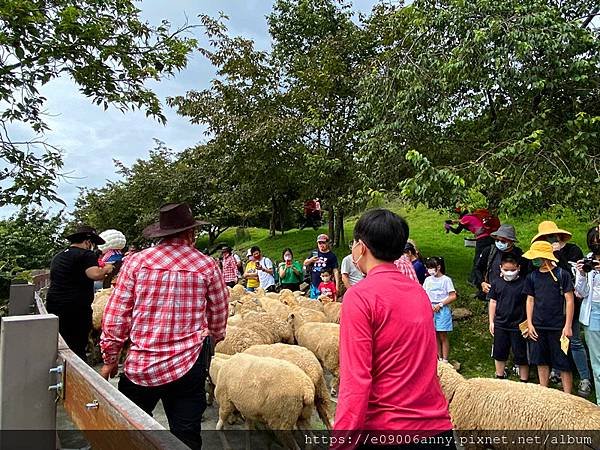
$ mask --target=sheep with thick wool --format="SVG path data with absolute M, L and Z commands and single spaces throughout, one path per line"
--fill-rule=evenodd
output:
M 288 361 L 267 357 L 260 357 L 244 353 L 240 353 L 226 359 L 215 356 L 212 361 L 210 369 L 210 376 L 216 387 L 214 394 L 219 406 L 219 419 L 215 429 L 221 430 L 229 416 L 237 411 L 243 415 L 249 428 L 253 428 L 255 422 L 260 422 L 279 434 L 283 430 L 292 430 L 296 428 L 306 430 L 310 428 L 310 420 L 314 407 L 315 390 L 313 382 L 303 370 Z M 281 434 L 285 443 L 292 448 L 298 448 L 291 434 Z
M 245 354 L 250 354 L 263 357 L 268 357 L 285 360 L 294 364 L 304 371 L 309 377 L 313 383 L 315 388 L 315 406 L 320 417 L 327 429 L 331 429 L 331 422 L 332 418 L 329 411 L 332 410 L 332 404 L 325 380 L 322 367 L 315 355 L 309 350 L 301 346 L 278 343 L 269 345 L 255 345 L 244 351 Z
M 257 323 L 262 327 L 266 328 L 274 335 L 277 340 L 276 342 L 283 342 L 293 344 L 294 342 L 294 336 L 292 327 L 289 322 L 278 317 L 276 315 L 265 312 L 248 311 L 242 314 L 243 320 L 239 326 L 247 326 L 251 328 Z
M 334 323 L 338 323 L 339 325 L 341 312 L 342 303 L 338 302 L 334 302 L 330 297 L 322 296 L 318 298 L 323 304 L 323 311 L 327 318 L 329 322 Z
M 225 339 L 219 342 L 215 347 L 215 351 L 217 352 L 231 355 L 242 352 L 253 345 L 262 344 L 270 344 L 278 341 L 277 337 L 265 327 L 260 324 L 247 325 L 242 319 L 236 326 L 227 325 Z
M 272 314 L 284 320 L 286 320 L 289 315 L 290 311 L 289 307 L 278 300 L 272 298 L 266 297 L 262 297 L 258 299 L 258 301 L 265 312 Z
M 99 331 L 101 330 L 104 311 L 111 293 L 112 295 L 113 288 L 108 288 L 106 289 L 102 289 L 96 292 L 94 299 L 91 306 L 92 308 L 92 314 L 93 329 Z
M 455 430 L 460 438 L 460 430 L 469 430 L 468 436 L 474 430 L 600 430 L 600 407 L 579 397 L 535 384 L 493 379 L 476 378 L 466 379 L 456 372 L 451 365 L 439 362 L 438 367 L 438 374 L 443 391 L 449 403 L 449 410 Z M 522 445 L 512 444 L 512 437 L 507 444 L 494 445 L 494 448 L 503 449 L 522 448 Z M 537 446 L 532 445 L 527 448 L 546 448 L 541 445 Z
M 331 373 L 333 377 L 331 384 L 331 394 L 336 395 L 337 390 L 339 383 L 339 332 L 340 328 L 339 324 L 319 322 L 304 322 L 301 317 L 296 317 L 293 312 L 290 316 L 297 344 L 313 352 L 323 367 Z

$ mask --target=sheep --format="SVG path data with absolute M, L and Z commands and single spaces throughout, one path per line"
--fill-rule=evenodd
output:
M 486 379 L 480 378 L 465 379 L 448 364 L 438 363 L 438 373 L 444 394 L 449 401 L 449 412 L 460 439 L 460 430 L 600 430 L 600 408 L 594 404 L 581 398 L 535 384 L 515 382 L 507 380 Z M 508 439 L 511 444 L 504 443 L 493 447 L 506 449 L 523 447 Z M 543 445 L 536 448 L 547 448 Z M 469 437 L 473 432 L 469 431 Z
M 237 284 L 232 288 L 230 288 L 230 298 L 231 302 L 239 300 L 246 292 L 245 288 L 241 285 Z
M 323 304 L 323 310 L 329 322 L 334 323 L 338 323 L 339 325 L 341 312 L 342 303 L 335 302 L 330 298 L 326 296 L 321 296 L 325 298 L 320 298 L 320 300 Z
M 227 359 L 213 357 L 210 369 L 210 376 L 216 386 L 215 397 L 219 405 L 219 418 L 215 430 L 222 430 L 225 422 L 232 413 L 239 411 L 245 418 L 249 428 L 253 428 L 254 422 L 261 422 L 281 436 L 283 441 L 291 448 L 299 448 L 291 433 L 280 433 L 281 429 L 290 431 L 295 428 L 306 430 L 310 428 L 310 419 L 314 406 L 315 389 L 313 383 L 303 370 L 288 361 L 267 357 L 260 357 L 249 354 L 241 353 Z
M 265 312 L 272 314 L 282 319 L 286 320 L 290 312 L 290 308 L 286 305 L 277 300 L 267 297 L 261 297 L 258 301 L 262 307 Z
M 243 320 L 240 326 L 254 329 L 256 324 L 266 328 L 275 336 L 277 342 L 284 342 L 292 344 L 294 343 L 294 338 L 292 326 L 287 320 L 284 320 L 272 314 L 265 312 L 258 312 L 250 311 L 242 314 Z
M 229 354 L 231 355 L 242 352 L 253 345 L 260 344 L 270 344 L 276 342 L 276 338 L 263 326 L 264 330 L 260 330 L 260 323 L 251 328 L 244 326 L 242 321 L 241 326 L 228 326 L 225 339 L 215 345 L 215 351 L 221 353 Z
M 313 382 L 315 389 L 315 405 L 320 418 L 328 429 L 331 430 L 331 419 L 329 413 L 331 406 L 331 400 L 324 377 L 322 367 L 318 360 L 312 352 L 304 347 L 278 343 L 269 345 L 255 345 L 244 351 L 243 353 L 251 354 L 256 356 L 269 357 L 285 360 L 294 364 L 304 371 Z
M 302 346 L 313 352 L 323 367 L 329 371 L 333 377 L 331 384 L 331 395 L 336 396 L 339 380 L 339 325 L 331 323 L 311 322 L 307 322 L 296 328 L 296 322 L 292 321 L 295 335 L 298 345 Z
M 291 308 L 290 311 L 291 311 L 288 317 L 288 321 L 293 323 L 294 326 L 297 330 L 302 324 L 310 322 L 328 322 L 327 318 L 324 313 L 311 309 L 296 306 Z
M 112 294 L 113 288 L 111 288 L 98 290 L 91 305 L 93 313 L 93 329 L 99 331 L 101 330 L 102 324 L 103 315 L 106 305 L 111 294 Z
M 235 304 L 235 314 L 241 314 L 246 311 L 264 311 L 257 299 L 251 296 L 242 296 Z

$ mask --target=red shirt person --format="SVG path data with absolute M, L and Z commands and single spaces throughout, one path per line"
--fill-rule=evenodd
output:
M 125 261 L 113 292 L 105 308 L 102 326 L 101 347 L 104 363 L 101 373 L 105 378 L 116 375 L 119 354 L 127 338 L 131 343 L 119 382 L 119 390 L 150 415 L 160 398 L 162 401 L 172 432 L 190 448 L 197 449 L 201 447 L 201 418 L 206 406 L 204 385 L 212 348 L 209 336 L 217 342 L 224 338 L 228 312 L 229 295 L 221 272 L 216 262 L 195 248 L 195 229 L 204 222 L 195 221 L 187 204 L 167 204 L 160 208 L 160 221 L 143 230 L 146 238 L 162 238 L 157 245 L 128 257 Z
M 408 225 L 402 218 L 384 208 L 366 212 L 355 225 L 352 259 L 361 272 L 368 274 L 365 279 L 349 289 L 345 295 L 340 322 L 340 388 L 334 428 L 338 437 L 348 432 L 360 430 L 411 432 L 424 436 L 452 436 L 452 428 L 447 403 L 437 377 L 437 345 L 430 302 L 422 287 L 399 272 L 394 263 L 403 253 L 408 234 Z M 349 446 L 356 446 L 356 441 Z

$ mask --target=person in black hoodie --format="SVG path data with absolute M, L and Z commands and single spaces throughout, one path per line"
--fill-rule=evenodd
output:
M 513 225 L 503 224 L 499 229 L 490 235 L 494 240 L 494 245 L 485 248 L 477 262 L 474 273 L 477 286 L 479 286 L 479 291 L 477 295 L 481 300 L 486 300 L 491 286 L 494 281 L 500 278 L 501 272 L 500 266 L 503 255 L 511 254 L 516 258 L 520 267 L 520 276 L 524 279 L 527 275 L 529 263 L 522 258 L 523 251 L 515 245 L 517 241 L 515 229 Z
M 570 232 L 560 229 L 553 221 L 543 221 L 538 226 L 538 232 L 531 241 L 532 243 L 536 241 L 546 241 L 552 244 L 554 256 L 558 259 L 556 265 L 571 275 L 573 283 L 575 280 L 574 271 L 571 262 L 575 263 L 583 259 L 583 250 L 575 244 L 568 242 L 572 236 Z M 583 343 L 580 336 L 580 331 L 579 316 L 581 305 L 581 298 L 575 297 L 575 304 L 572 328 L 573 335 L 570 339 L 570 349 L 572 358 L 580 378 L 580 384 L 577 392 L 578 396 L 587 397 L 591 394 L 590 370 L 587 361 L 587 354 Z M 551 373 L 551 380 L 556 381 L 557 375 Z

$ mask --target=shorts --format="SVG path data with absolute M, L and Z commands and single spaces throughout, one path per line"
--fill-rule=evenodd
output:
M 440 311 L 434 314 L 434 325 L 436 331 L 452 331 L 453 329 L 452 315 L 450 307 L 444 305 Z
M 246 291 L 251 292 L 256 292 L 254 291 L 258 288 L 254 287 L 246 287 Z
M 560 344 L 560 339 L 562 334 L 562 330 L 541 330 L 536 328 L 538 336 L 537 341 L 529 340 L 530 362 L 533 365 L 541 365 L 550 366 L 555 369 L 560 371 L 571 372 L 571 365 L 568 357 L 562 350 Z
M 492 356 L 494 360 L 507 362 L 511 348 L 513 353 L 514 363 L 518 365 L 528 365 L 527 350 L 527 341 L 522 336 L 519 330 L 510 330 L 495 328 L 494 333 Z

